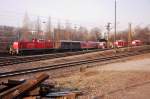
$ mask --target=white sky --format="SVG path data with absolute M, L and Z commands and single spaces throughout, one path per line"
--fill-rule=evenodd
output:
M 60 18 L 61 22 L 66 22 L 64 21 L 69 20 L 71 24 L 76 24 L 85 26 L 89 27 L 93 27 L 95 26 L 103 28 L 107 23 L 108 22 L 114 23 L 114 0 L 0 0 L 0 24 L 11 25 L 20 26 L 22 21 L 22 17 L 26 11 L 27 11 L 30 16 L 37 15 L 43 16 L 46 17 L 51 16 L 53 20 L 58 21 Z M 128 25 L 129 22 L 133 23 L 134 26 L 139 25 L 144 26 L 150 24 L 150 15 L 149 11 L 150 7 L 150 0 L 118 0 L 117 3 L 117 25 L 118 29 L 125 29 L 129 26 Z

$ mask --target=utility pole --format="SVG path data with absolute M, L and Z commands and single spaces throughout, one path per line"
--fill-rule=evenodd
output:
M 69 21 L 66 21 L 65 34 L 65 39 L 67 40 L 71 40 L 70 33 L 70 25 Z
M 106 27 L 107 31 L 107 48 L 111 47 L 110 46 L 109 33 L 110 35 L 111 26 L 110 28 L 111 23 L 109 21 Z
M 58 21 L 56 32 L 56 36 L 55 43 L 56 48 L 58 48 L 58 44 L 60 43 L 60 34 L 61 28 L 60 21 Z
M 48 34 L 48 39 L 50 40 L 52 38 L 51 35 L 51 17 L 49 17 L 48 28 L 49 29 Z
M 58 25 L 58 43 L 61 39 L 61 24 L 59 20 Z
M 46 32 L 45 29 L 47 28 L 43 28 L 47 25 L 44 25 L 47 23 L 45 21 L 41 22 L 43 23 L 43 27 L 42 35 L 42 39 L 45 40 L 46 38 Z
M 48 38 L 47 36 L 48 40 L 49 40 L 53 42 L 52 45 L 53 43 L 53 47 L 55 47 L 55 39 L 54 30 L 52 30 L 52 27 L 51 16 L 49 16 L 48 21 L 48 28 L 47 26 L 48 30 Z
M 37 28 L 36 39 L 40 38 L 39 37 L 40 29 L 40 19 L 38 15 L 37 20 Z
M 18 36 L 17 37 L 18 41 L 20 41 L 20 31 L 17 31 Z
M 76 35 L 76 31 L 77 27 L 75 24 L 74 29 L 74 36 L 75 38 L 73 39 L 73 34 L 72 36 L 72 40 L 74 40 L 76 39 L 75 35 Z
M 132 38 L 132 25 L 133 24 L 129 23 L 129 27 L 128 38 L 128 51 L 130 46 L 131 46 Z
M 117 1 L 115 0 L 115 20 L 114 25 L 115 29 L 114 27 L 114 34 L 115 32 L 114 37 L 114 44 L 116 41 L 116 26 L 117 16 L 116 18 L 117 14 Z M 114 46 L 115 51 L 116 53 L 116 46 Z

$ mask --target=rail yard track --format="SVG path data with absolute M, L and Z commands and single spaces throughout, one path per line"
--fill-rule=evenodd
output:
M 100 51 L 104 51 L 105 50 L 104 49 L 98 49 L 94 50 L 88 50 L 84 51 L 70 52 L 61 53 L 49 54 L 38 55 L 24 56 L 18 56 L 4 57 L 0 57 L 0 66 L 6 66 L 10 65 L 23 63 L 37 61 L 51 59 L 63 57 L 76 55 L 88 53 Z M 109 49 L 105 49 L 106 50 L 110 50 Z
M 100 62 L 108 61 L 122 58 L 126 57 L 133 56 L 141 54 L 148 53 L 150 52 L 149 48 L 148 50 L 140 50 L 132 52 L 126 52 L 122 54 L 116 54 L 114 55 L 101 58 L 91 59 L 84 60 L 71 62 L 61 63 L 62 64 L 49 65 L 41 67 L 34 68 L 30 69 L 26 69 L 22 70 L 14 71 L 2 73 L 0 73 L 0 78 L 2 78 L 12 76 L 26 74 L 37 72 L 40 72 L 50 70 L 58 69 L 68 67 L 77 66 L 87 64 L 93 63 Z M 88 67 L 90 67 L 89 65 Z

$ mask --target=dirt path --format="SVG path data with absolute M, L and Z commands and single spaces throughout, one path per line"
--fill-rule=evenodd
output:
M 129 99 L 149 99 L 150 97 L 150 54 L 146 54 L 144 55 L 140 55 L 128 58 L 129 59 L 121 62 L 106 65 L 102 66 L 95 67 L 86 69 L 85 70 L 81 72 L 77 72 L 71 75 L 67 75 L 67 76 L 54 79 L 60 86 L 75 88 L 79 88 L 79 89 L 84 91 L 85 93 L 86 94 L 80 98 L 83 99 Z
M 119 61 L 120 62 L 104 65 L 98 65 L 98 63 L 93 64 L 97 66 L 98 67 L 89 68 L 85 68 L 81 71 L 80 72 L 80 67 L 71 68 L 67 68 L 59 70 L 49 71 L 43 71 L 47 73 L 51 76 L 47 81 L 49 82 L 53 81 L 55 83 L 59 86 L 63 87 L 77 88 L 84 92 L 84 96 L 79 97 L 82 99 L 149 99 L 150 95 L 150 53 L 148 54 L 141 55 L 129 57 Z M 68 59 L 72 60 L 72 57 L 67 57 L 69 58 L 65 58 L 62 60 L 57 59 L 52 61 L 43 61 L 40 63 L 49 64 L 57 61 L 67 61 Z M 25 75 L 14 77 L 11 78 L 22 78 L 26 79 L 27 78 L 34 77 L 32 76 L 37 74 L 35 73 L 36 74 Z M 92 58 L 99 55 L 98 53 L 95 53 L 94 56 L 86 55 L 85 54 L 86 58 Z M 75 58 L 81 59 L 81 55 L 77 57 L 73 57 L 74 60 Z M 2 80 L 6 80 L 9 78 L 6 78 Z M 30 66 L 34 64 L 30 63 L 31 64 Z M 35 66 L 38 64 L 37 62 Z M 21 68 L 25 66 L 20 67 Z

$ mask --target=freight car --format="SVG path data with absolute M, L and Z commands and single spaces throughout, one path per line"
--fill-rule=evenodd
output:
M 81 46 L 80 41 L 73 41 L 61 40 L 59 44 L 60 44 L 58 48 L 55 47 L 54 49 L 59 50 L 80 50 L 81 48 Z

